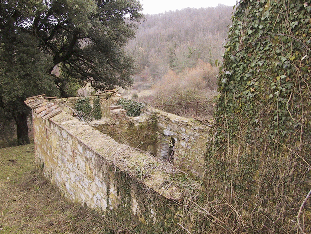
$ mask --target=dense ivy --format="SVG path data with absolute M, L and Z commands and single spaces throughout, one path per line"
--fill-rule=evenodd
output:
M 218 81 L 220 95 L 217 104 L 215 116 L 215 124 L 206 159 L 207 166 L 206 185 L 209 199 L 228 204 L 228 210 L 221 212 L 226 221 L 234 231 L 281 233 L 300 232 L 311 232 L 311 209 L 304 204 L 305 199 L 311 187 L 310 181 L 311 157 L 311 80 L 310 76 L 311 72 L 311 3 L 304 0 L 242 0 L 236 7 L 225 48 L 224 61 Z M 225 218 L 229 213 L 232 219 Z

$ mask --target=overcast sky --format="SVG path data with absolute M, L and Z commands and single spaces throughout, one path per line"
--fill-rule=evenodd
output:
M 141 4 L 142 4 L 144 9 L 143 12 L 145 14 L 154 14 L 163 13 L 167 11 L 172 11 L 190 7 L 190 8 L 213 7 L 217 6 L 219 4 L 227 5 L 228 6 L 232 6 L 236 4 L 236 0 L 140 0 Z

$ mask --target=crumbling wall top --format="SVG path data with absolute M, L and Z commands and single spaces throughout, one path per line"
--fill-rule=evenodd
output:
M 184 183 L 184 176 L 180 176 L 182 172 L 178 170 L 172 165 L 156 158 L 149 154 L 133 148 L 125 144 L 121 144 L 117 142 L 109 136 L 93 128 L 85 122 L 80 121 L 64 111 L 54 102 L 49 100 L 43 96 L 30 97 L 24 102 L 33 109 L 34 118 L 38 118 L 47 119 L 63 129 L 71 135 L 75 137 L 81 142 L 97 154 L 104 158 L 108 162 L 120 170 L 128 174 L 168 199 L 177 200 L 181 200 L 184 195 L 178 180 L 179 176 L 183 178 Z M 200 184 L 191 179 L 186 184 L 193 184 L 190 186 L 194 189 L 200 189 Z

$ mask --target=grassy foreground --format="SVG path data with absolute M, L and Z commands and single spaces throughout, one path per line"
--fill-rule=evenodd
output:
M 121 223 L 117 223 L 107 217 L 103 216 L 99 213 L 84 206 L 70 202 L 63 197 L 58 189 L 45 179 L 40 169 L 34 164 L 34 145 L 29 145 L 0 149 L 0 233 L 96 233 L 129 233 L 124 226 L 123 228 Z

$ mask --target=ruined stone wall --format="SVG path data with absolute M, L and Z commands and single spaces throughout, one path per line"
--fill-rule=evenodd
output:
M 109 98 L 105 96 L 101 96 L 101 106 L 103 119 L 91 122 L 89 124 L 104 133 L 107 134 L 120 143 L 128 144 L 133 147 L 148 152 L 159 159 L 163 159 L 172 163 L 179 169 L 185 172 L 190 173 L 195 176 L 202 178 L 205 170 L 205 161 L 206 143 L 208 140 L 208 135 L 209 127 L 196 120 L 182 117 L 159 110 L 148 106 L 143 109 L 141 116 L 135 117 L 127 117 L 123 109 L 118 109 L 116 105 L 118 98 L 116 97 Z M 68 113 L 73 113 L 74 106 L 79 98 L 76 97 L 72 98 L 54 100 L 59 105 Z M 169 159 L 172 150 L 172 155 L 173 159 Z M 88 97 L 92 103 L 92 97 Z
M 203 176 L 205 168 L 205 164 L 204 157 L 206 150 L 206 143 L 208 140 L 208 135 L 209 127 L 193 119 L 186 118 L 154 109 L 149 107 L 147 113 L 156 113 L 158 121 L 159 141 L 158 154 L 162 157 L 166 154 L 168 146 L 172 144 L 172 140 L 174 144 L 173 151 L 174 149 L 174 165 L 180 169 L 188 173 L 191 173 L 196 176 L 201 177 Z
M 179 169 L 185 172 L 201 178 L 203 177 L 205 166 L 204 156 L 206 151 L 206 143 L 208 139 L 208 135 L 209 127 L 195 120 L 182 117 L 155 109 L 151 107 L 146 107 L 138 117 L 127 117 L 124 111 L 116 109 L 111 111 L 110 118 L 104 118 L 98 121 L 94 121 L 90 123 L 93 127 L 110 136 L 117 141 L 148 152 L 157 158 L 169 162 Z
M 35 97 L 27 100 L 27 104 L 33 109 L 33 119 L 36 162 L 43 167 L 44 174 L 59 187 L 65 196 L 74 201 L 85 204 L 115 218 L 135 226 L 137 233 L 159 233 L 181 233 L 183 228 L 193 228 L 193 222 L 184 207 L 185 192 L 179 179 L 182 178 L 182 183 L 186 183 L 194 196 L 194 191 L 200 189 L 199 183 L 187 178 L 168 163 L 162 161 L 153 156 L 135 149 L 127 145 L 118 143 L 110 137 L 98 131 L 64 111 L 56 104 L 48 101 L 41 97 Z
M 108 217 L 123 223 L 136 233 L 183 233 L 187 230 L 196 233 L 202 233 L 206 224 L 206 218 L 200 208 L 193 205 L 195 200 L 201 198 L 201 181 L 191 174 L 200 176 L 203 171 L 203 161 L 207 129 L 198 122 L 155 110 L 151 108 L 145 110 L 143 116 L 131 118 L 126 117 L 125 112 L 119 109 L 110 110 L 109 108 L 116 101 L 108 99 L 103 99 L 102 104 L 107 107 L 105 117 L 101 120 L 86 123 L 75 118 L 73 108 L 76 98 L 47 101 L 43 96 L 29 98 L 25 103 L 32 108 L 35 149 L 35 155 L 37 163 L 42 166 L 44 173 L 53 183 L 57 185 L 66 197 L 73 201 L 81 203 L 98 210 Z M 90 126 L 109 126 L 111 131 L 116 131 L 117 136 L 124 134 L 124 130 L 131 126 L 129 133 L 133 133 L 132 138 L 137 138 L 136 142 L 142 146 L 146 140 L 146 151 L 123 143 L 122 140 L 117 141 L 110 136 Z M 174 164 L 162 159 L 163 153 L 173 137 L 175 141 L 175 155 Z

